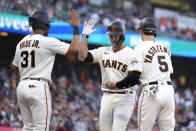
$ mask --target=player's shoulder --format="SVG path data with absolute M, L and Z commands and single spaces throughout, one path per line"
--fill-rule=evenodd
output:
M 16 46 L 16 48 L 20 48 L 19 47 L 21 43 L 29 38 L 29 35 L 27 35 L 21 39 Z
M 142 50 L 147 48 L 150 47 L 150 46 L 155 44 L 154 41 L 142 41 L 141 43 L 134 48 L 134 50 Z
M 125 49 L 127 51 L 131 51 L 132 53 L 133 49 L 130 47 L 126 46 Z
M 44 37 L 45 40 L 51 42 L 49 43 L 56 42 L 62 42 L 56 38 L 52 37 L 47 37 L 49 36 L 45 37 L 47 36 Z
M 147 45 L 143 42 L 141 42 L 141 43 L 136 46 L 135 46 L 134 50 L 142 50 L 144 47 L 145 46 Z
M 155 45 L 160 45 L 164 47 L 166 45 L 164 43 L 159 41 L 155 41 Z
M 53 44 L 52 43 L 62 42 L 56 38 L 47 36 L 39 35 L 41 34 L 37 34 L 33 36 L 33 39 L 38 39 L 43 42 L 45 43 L 45 42 Z
M 107 46 L 109 47 L 105 46 L 103 47 L 98 47 L 97 49 L 100 51 L 109 51 L 113 48 L 111 46 Z
M 126 46 L 122 49 L 121 49 L 119 53 L 123 54 L 130 55 L 133 53 L 133 49 L 127 46 Z

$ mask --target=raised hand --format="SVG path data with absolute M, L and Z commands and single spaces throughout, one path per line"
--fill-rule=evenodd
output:
M 71 20 L 67 20 L 68 23 L 73 27 L 79 27 L 80 25 L 80 21 L 79 14 L 76 10 L 72 9 L 70 13 Z
M 92 27 L 93 28 L 95 24 L 95 21 L 93 19 L 89 19 L 91 20 L 88 20 L 88 22 L 86 21 L 85 20 L 83 29 L 82 34 L 85 35 L 89 36 L 97 30 L 95 28 L 93 31 Z

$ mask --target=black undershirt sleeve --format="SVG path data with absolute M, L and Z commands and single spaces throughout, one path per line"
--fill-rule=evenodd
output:
M 128 88 L 131 86 L 133 86 L 137 84 L 139 80 L 141 74 L 138 72 L 128 72 L 127 78 L 126 76 L 123 80 L 122 80 L 116 83 L 116 87 L 119 89 L 123 89 Z
M 87 55 L 87 56 L 84 61 L 85 62 L 93 62 L 93 57 L 91 53 L 89 51 Z

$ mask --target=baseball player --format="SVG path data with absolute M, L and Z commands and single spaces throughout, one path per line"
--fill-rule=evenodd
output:
M 174 90 L 172 86 L 172 83 L 170 79 L 170 74 L 173 73 L 173 69 L 171 61 L 171 54 L 169 51 L 162 43 L 155 41 L 156 33 L 156 26 L 155 22 L 153 18 L 147 17 L 140 22 L 139 29 L 143 42 L 135 48 L 133 54 L 131 62 L 129 66 L 129 72 L 127 77 L 121 81 L 116 83 L 111 81 L 106 84 L 106 87 L 113 89 L 120 89 L 129 85 L 135 85 L 140 77 L 142 87 L 142 91 L 140 96 L 138 110 L 138 125 L 139 131 L 151 131 L 154 123 L 157 118 L 157 120 L 161 131 L 173 131 L 174 129 L 175 123 L 174 108 L 175 110 Z
M 24 126 L 22 131 L 49 131 L 49 126 L 51 115 L 51 97 L 49 89 L 49 84 L 47 84 L 51 82 L 51 74 L 55 58 L 55 54 L 60 54 L 64 55 L 69 54 L 75 54 L 78 50 L 79 45 L 80 41 L 79 34 L 79 27 L 80 23 L 78 11 L 72 10 L 70 14 L 71 20 L 68 20 L 69 24 L 73 27 L 73 38 L 71 44 L 65 43 L 60 41 L 55 38 L 47 37 L 50 26 L 50 20 L 48 14 L 44 11 L 36 10 L 30 15 L 29 20 L 29 24 L 33 30 L 32 34 L 26 36 L 17 44 L 16 49 L 15 56 L 12 64 L 16 67 L 17 71 L 17 77 L 19 82 L 16 90 L 17 94 L 17 98 L 20 110 L 22 115 Z
M 78 57 L 80 61 L 95 63 L 99 63 L 101 70 L 102 80 L 102 84 L 101 89 L 103 92 L 103 96 L 101 102 L 99 119 L 100 131 L 125 131 L 129 120 L 132 114 L 135 105 L 136 99 L 136 93 L 134 88 L 130 88 L 113 90 L 107 89 L 105 86 L 106 81 L 113 80 L 118 81 L 123 79 L 127 75 L 128 71 L 128 66 L 133 50 L 123 44 L 125 37 L 125 27 L 121 22 L 117 21 L 112 22 L 107 28 L 106 34 L 110 36 L 109 37 L 112 46 L 106 47 L 100 47 L 96 49 L 88 51 L 87 43 L 88 41 L 88 37 L 96 30 L 92 30 L 95 23 L 92 19 L 87 22 L 85 22 L 82 34 L 83 38 L 79 49 L 79 53 Z

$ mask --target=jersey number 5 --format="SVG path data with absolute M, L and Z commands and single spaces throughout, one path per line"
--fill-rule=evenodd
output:
M 34 50 L 30 52 L 30 53 L 28 51 L 23 51 L 21 52 L 21 56 L 23 59 L 23 61 L 21 63 L 21 67 L 26 68 L 28 66 L 28 62 L 29 54 L 30 54 L 31 58 L 31 67 L 35 67 L 35 51 Z
M 164 55 L 162 56 L 157 56 L 159 65 L 160 65 L 159 68 L 161 72 L 167 72 L 169 68 L 168 69 L 168 65 L 167 62 L 163 61 L 165 60 L 165 56 Z

